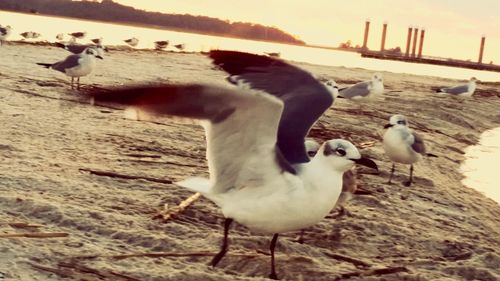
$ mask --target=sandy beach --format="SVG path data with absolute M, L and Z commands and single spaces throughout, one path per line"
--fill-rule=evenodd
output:
M 223 218 L 217 207 L 207 199 L 201 198 L 166 223 L 152 218 L 166 206 L 173 208 L 194 193 L 170 183 L 192 176 L 208 177 L 203 129 L 197 125 L 185 124 L 166 118 L 154 123 L 131 121 L 123 117 L 123 111 L 98 107 L 82 102 L 78 92 L 69 89 L 69 78 L 60 73 L 37 66 L 36 62 L 54 63 L 68 55 L 65 50 L 43 45 L 12 43 L 1 47 L 0 78 L 0 280 L 173 280 L 267 280 L 269 269 L 268 247 L 271 236 L 256 235 L 241 225 L 235 225 L 231 231 L 231 249 L 217 268 L 209 268 L 210 255 L 217 252 L 222 235 Z M 466 100 L 434 95 L 433 87 L 457 84 L 458 80 L 383 72 L 386 93 L 372 102 L 362 105 L 338 98 L 309 134 L 319 142 L 334 138 L 346 138 L 358 146 L 380 166 L 379 174 L 364 168 L 358 168 L 359 180 L 367 194 L 357 196 L 345 206 L 349 213 L 339 217 L 334 213 L 306 231 L 304 245 L 295 241 L 298 233 L 283 233 L 277 247 L 277 271 L 282 280 L 406 280 L 411 281 L 500 280 L 500 205 L 477 191 L 462 185 L 459 167 L 464 159 L 464 149 L 477 142 L 482 132 L 500 126 L 500 83 L 479 83 L 476 95 Z M 197 53 L 177 53 L 145 50 L 114 49 L 100 62 L 92 74 L 81 79 L 84 89 L 136 83 L 179 82 L 206 82 L 225 85 L 225 73 L 214 68 L 207 56 Z M 425 138 L 428 150 L 440 158 L 424 159 L 415 165 L 415 184 L 409 188 L 402 185 L 408 174 L 408 166 L 397 165 L 394 184 L 387 184 L 391 163 L 384 154 L 381 143 L 384 125 L 392 114 L 406 114 L 411 126 Z M 322 79 L 334 79 L 342 86 L 370 78 L 372 70 L 321 66 L 292 62 Z M 98 171 L 140 179 L 100 175 Z M 116 257 L 129 254 L 151 254 L 147 255 Z

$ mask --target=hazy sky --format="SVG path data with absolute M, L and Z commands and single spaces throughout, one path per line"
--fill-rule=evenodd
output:
M 236 21 L 245 21 L 278 27 L 311 44 L 332 45 L 336 46 L 341 42 L 352 40 L 354 44 L 361 44 L 365 19 L 371 19 L 371 26 L 369 44 L 370 49 L 380 49 L 381 27 L 384 21 L 388 23 L 388 33 L 386 47 L 405 46 L 407 28 L 411 25 L 426 28 L 426 35 L 423 54 L 477 60 L 481 35 L 487 35 L 484 61 L 493 60 L 500 64 L 500 12 L 500 0 L 415 0 L 411 2 L 398 0 L 255 0 L 137 0 L 113 0 L 124 4 L 147 10 L 183 14 L 203 15 Z

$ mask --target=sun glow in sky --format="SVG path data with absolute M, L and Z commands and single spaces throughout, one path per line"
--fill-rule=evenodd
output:
M 146 10 L 182 14 L 203 15 L 233 21 L 241 21 L 257 23 L 277 27 L 311 44 L 337 46 L 341 42 L 350 40 L 355 44 L 361 45 L 363 40 L 364 21 L 369 18 L 371 23 L 368 47 L 375 50 L 380 48 L 381 29 L 384 22 L 388 22 L 388 30 L 386 48 L 400 47 L 405 50 L 407 30 L 410 25 L 426 29 L 426 37 L 424 41 L 424 54 L 427 55 L 477 60 L 481 36 L 486 35 L 486 45 L 483 62 L 493 61 L 500 64 L 500 0 L 417 0 L 412 2 L 397 0 L 269 0 L 229 0 L 113 0 L 117 2 Z

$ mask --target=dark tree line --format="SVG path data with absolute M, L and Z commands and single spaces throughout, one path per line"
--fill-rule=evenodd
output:
M 167 14 L 156 12 L 148 12 L 116 3 L 111 0 L 103 0 L 102 2 L 92 1 L 48 0 L 0 0 L 0 10 L 4 10 L 62 16 L 119 23 L 134 23 L 144 25 L 150 25 L 154 26 L 201 33 L 236 37 L 248 39 L 252 39 L 299 44 L 304 44 L 304 42 L 295 38 L 279 29 L 251 23 L 241 22 L 231 22 L 204 16 L 200 16 L 173 14 Z

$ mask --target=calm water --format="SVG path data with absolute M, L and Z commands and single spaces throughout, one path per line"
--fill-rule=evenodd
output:
M 473 70 L 420 64 L 416 64 L 363 58 L 355 53 L 311 48 L 281 44 L 185 33 L 146 28 L 51 17 L 21 14 L 0 11 L 0 25 L 11 25 L 14 29 L 10 39 L 15 40 L 23 39 L 19 34 L 26 31 L 35 31 L 41 33 L 42 37 L 36 40 L 55 41 L 57 33 L 64 33 L 68 41 L 67 33 L 78 31 L 87 31 L 87 37 L 79 42 L 86 43 L 91 39 L 100 37 L 104 38 L 104 44 L 113 45 L 122 45 L 124 39 L 135 37 L 141 40 L 137 48 L 153 48 L 155 40 L 169 40 L 171 45 L 185 43 L 187 51 L 207 51 L 211 49 L 231 49 L 256 53 L 271 52 L 280 52 L 282 58 L 291 60 L 323 65 L 355 67 L 381 71 L 387 71 L 420 75 L 425 75 L 468 80 L 472 75 L 483 81 L 500 81 L 500 73 Z M 495 159 L 500 159 L 500 128 L 483 133 L 479 146 L 470 147 L 467 151 L 467 160 L 463 165 L 462 169 L 467 178 L 463 181 L 466 185 L 478 189 L 500 203 L 500 191 L 498 187 L 500 180 L 500 173 L 495 171 Z
M 500 203 L 500 178 L 499 165 L 498 161 L 500 160 L 500 127 L 492 130 L 487 131 L 482 134 L 479 144 L 475 146 L 471 146 L 466 149 L 466 160 L 462 165 L 461 170 L 466 177 L 463 181 L 464 184 L 468 186 L 476 189 L 482 192 L 489 197 Z

